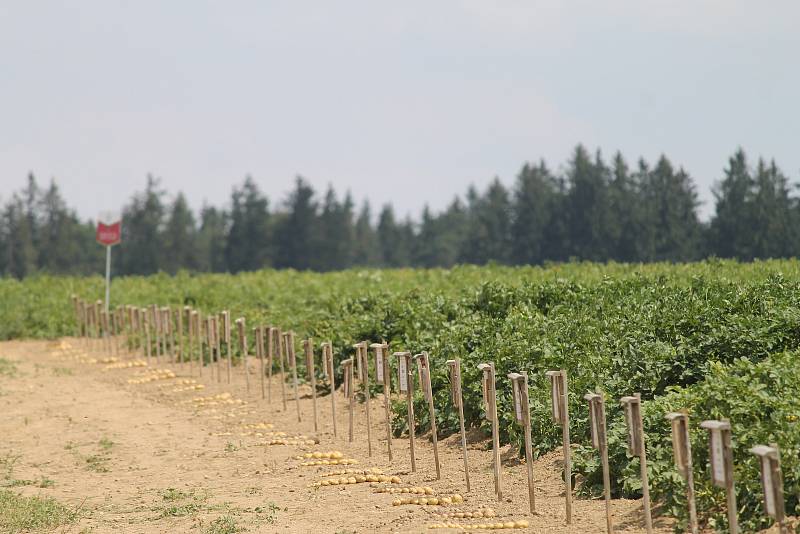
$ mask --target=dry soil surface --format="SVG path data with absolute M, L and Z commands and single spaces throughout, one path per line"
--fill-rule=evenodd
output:
M 0 343 L 0 356 L 17 364 L 15 376 L 0 376 L 0 453 L 5 480 L 40 481 L 13 488 L 27 495 L 45 494 L 81 511 L 80 521 L 60 529 L 65 532 L 114 532 L 125 533 L 184 532 L 201 533 L 232 525 L 253 532 L 312 532 L 319 533 L 384 532 L 454 532 L 458 529 L 428 530 L 429 525 L 440 523 L 480 524 L 527 520 L 530 527 L 507 532 L 590 534 L 605 532 L 605 503 L 601 500 L 574 499 L 572 525 L 566 525 L 560 453 L 551 453 L 535 461 L 537 515 L 529 515 L 526 469 L 504 448 L 502 474 L 503 500 L 496 500 L 490 454 L 483 439 L 476 439 L 468 445 L 471 491 L 466 492 L 460 441 L 456 435 L 439 442 L 441 480 L 436 480 L 433 451 L 428 436 L 417 436 L 416 473 L 411 472 L 408 439 L 392 439 L 393 461 L 388 460 L 383 396 L 371 399 L 372 456 L 368 454 L 365 405 L 356 405 L 354 442 L 348 440 L 348 404 L 339 390 L 335 393 L 338 437 L 333 434 L 330 395 L 318 397 L 318 431 L 314 427 L 310 388 L 300 387 L 299 420 L 291 379 L 286 384 L 287 403 L 284 409 L 278 376 L 271 385 L 272 403 L 261 398 L 261 385 L 253 372 L 248 394 L 243 367 L 233 367 L 231 384 L 206 366 L 201 377 L 193 366 L 152 362 L 148 366 L 126 367 L 140 356 L 123 354 L 110 361 L 107 352 L 88 349 L 80 340 L 66 339 L 54 342 L 20 341 Z M 465 503 L 455 506 L 392 506 L 398 495 L 379 493 L 368 483 L 311 488 L 313 483 L 332 471 L 376 468 L 403 481 L 389 486 L 429 486 L 439 495 L 461 494 Z M 643 533 L 641 501 L 613 500 L 612 507 L 616 532 Z M 359 463 L 346 466 L 303 467 L 296 456 L 313 451 L 337 451 Z M 446 519 L 436 513 L 474 512 L 491 508 L 497 516 L 491 519 Z M 318 444 L 269 445 L 270 440 L 285 439 L 279 432 L 318 440 Z M 655 532 L 672 532 L 669 523 L 657 518 Z

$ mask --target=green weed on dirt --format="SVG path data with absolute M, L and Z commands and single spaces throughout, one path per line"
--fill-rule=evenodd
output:
M 8 490 L 0 490 L 0 531 L 11 533 L 26 532 L 36 530 L 50 530 L 73 522 L 77 519 L 78 513 L 49 497 L 35 496 L 26 497 Z

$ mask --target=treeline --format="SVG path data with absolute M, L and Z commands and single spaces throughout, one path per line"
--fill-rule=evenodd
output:
M 324 271 L 359 266 L 400 267 L 404 266 L 445 267 L 460 263 L 536 264 L 573 259 L 622 262 L 687 261 L 713 256 L 745 260 L 795 256 L 800 250 L 800 199 L 792 193 L 793 186 L 773 162 L 758 161 L 752 166 L 742 150 L 735 152 L 714 188 L 715 211 L 709 223 L 699 221 L 696 185 L 690 175 L 663 156 L 652 166 L 641 158 L 632 168 L 618 152 L 609 162 L 579 145 L 561 173 L 553 171 L 544 161 L 524 164 L 510 190 L 497 178 L 482 192 L 471 186 L 463 198 L 456 196 L 446 209 L 436 214 L 426 207 L 419 220 L 398 219 L 391 205 L 385 205 L 374 218 L 367 201 L 357 208 L 349 192 L 342 197 L 331 187 L 321 195 L 299 176 L 288 198 L 274 206 L 250 177 L 234 188 L 227 207 L 205 206 L 195 215 L 181 192 L 170 199 L 155 178 L 149 175 L 145 189 L 133 196 L 123 210 L 123 244 L 116 248 L 114 274 L 143 274 L 180 271 L 236 272 L 269 267 Z M 38 271 L 77 274 L 95 272 L 102 268 L 103 248 L 94 243 L 94 222 L 82 220 L 66 205 L 55 182 L 42 189 L 31 174 L 25 188 L 6 201 L 0 223 L 0 273 L 19 278 Z

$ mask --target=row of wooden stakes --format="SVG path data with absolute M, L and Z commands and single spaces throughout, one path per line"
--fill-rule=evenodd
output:
M 211 373 L 220 381 L 223 373 L 222 341 L 227 349 L 224 370 L 229 384 L 231 380 L 231 324 L 228 310 L 201 320 L 201 314 L 187 306 L 172 313 L 169 307 L 150 307 L 120 306 L 107 314 L 102 308 L 102 302 L 87 303 L 73 296 L 78 335 L 88 344 L 101 342 L 99 349 L 120 352 L 119 337 L 126 336 L 128 350 L 140 351 L 143 358 L 168 358 L 173 363 L 196 365 L 202 377 L 205 348 Z M 388 459 L 393 460 L 391 420 L 392 370 L 388 344 L 363 341 L 353 345 L 355 355 L 340 362 L 343 380 L 342 391 L 349 404 L 348 439 L 353 443 L 357 385 L 364 395 L 368 456 L 373 454 L 370 396 L 369 349 L 373 351 L 377 383 L 382 385 Z M 260 367 L 261 396 L 271 403 L 274 360 L 277 355 L 283 409 L 287 409 L 287 396 L 284 378 L 286 365 L 291 370 L 298 422 L 302 421 L 295 349 L 295 333 L 270 326 L 253 327 L 256 357 Z M 428 407 L 436 477 L 441 478 L 435 408 L 431 383 L 431 363 L 428 353 L 395 352 L 390 355 L 397 361 L 399 393 L 406 401 L 411 469 L 416 472 L 414 395 L 416 375 Z M 729 529 L 732 534 L 739 533 L 734 486 L 730 423 L 723 421 L 703 421 L 700 427 L 708 430 L 712 484 L 726 489 Z M 555 370 L 546 373 L 551 385 L 552 420 L 562 427 L 563 441 L 566 523 L 572 522 L 571 454 L 567 371 Z M 781 534 L 786 531 L 780 453 L 776 444 L 755 446 L 751 451 L 760 458 L 765 510 L 778 523 Z M 647 533 L 653 532 L 640 394 L 620 398 L 627 424 L 629 454 L 640 458 L 644 519 Z M 686 482 L 690 532 L 699 533 L 695 501 L 688 414 L 681 412 L 666 415 L 671 422 L 675 466 Z M 605 397 L 601 391 L 583 396 L 588 401 L 591 444 L 601 455 L 608 534 L 613 532 L 608 454 L 606 432 Z M 522 426 L 524 436 L 530 512 L 536 514 L 531 431 L 527 372 L 507 374 L 513 393 L 515 421 Z M 503 497 L 494 362 L 477 365 L 482 374 L 482 390 L 485 415 L 492 425 L 494 486 L 498 501 Z M 447 361 L 452 405 L 458 410 L 466 490 L 470 491 L 469 471 L 461 381 L 461 361 L 457 358 Z M 314 430 L 319 428 L 314 344 L 310 338 L 302 341 L 312 400 Z M 321 345 L 323 375 L 333 393 L 337 388 L 332 345 L 324 341 Z M 244 317 L 235 320 L 247 387 L 250 392 L 250 370 L 248 364 L 248 344 Z M 330 394 L 332 431 L 338 437 L 335 395 Z

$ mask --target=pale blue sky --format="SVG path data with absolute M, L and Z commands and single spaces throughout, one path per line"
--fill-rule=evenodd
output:
M 118 209 L 153 171 L 169 192 L 184 190 L 193 206 L 227 203 L 232 185 L 250 173 L 274 202 L 289 190 L 297 172 L 321 189 L 329 183 L 379 205 L 390 200 L 401 213 L 418 214 L 425 201 L 438 210 L 473 183 L 483 188 L 496 174 L 509 185 L 523 162 L 544 157 L 554 168 L 562 165 L 578 141 L 609 156 L 619 148 L 632 164 L 641 155 L 653 161 L 662 151 L 696 178 L 707 213 L 711 208 L 710 186 L 722 173 L 727 157 L 740 145 L 752 156 L 774 157 L 791 179 L 800 181 L 800 2 L 796 1 L 445 1 L 284 1 L 95 1 L 51 2 L 11 0 L 0 3 L 0 198 L 21 187 L 29 169 L 45 180 L 55 176 L 71 205 L 88 217 L 104 209 Z

